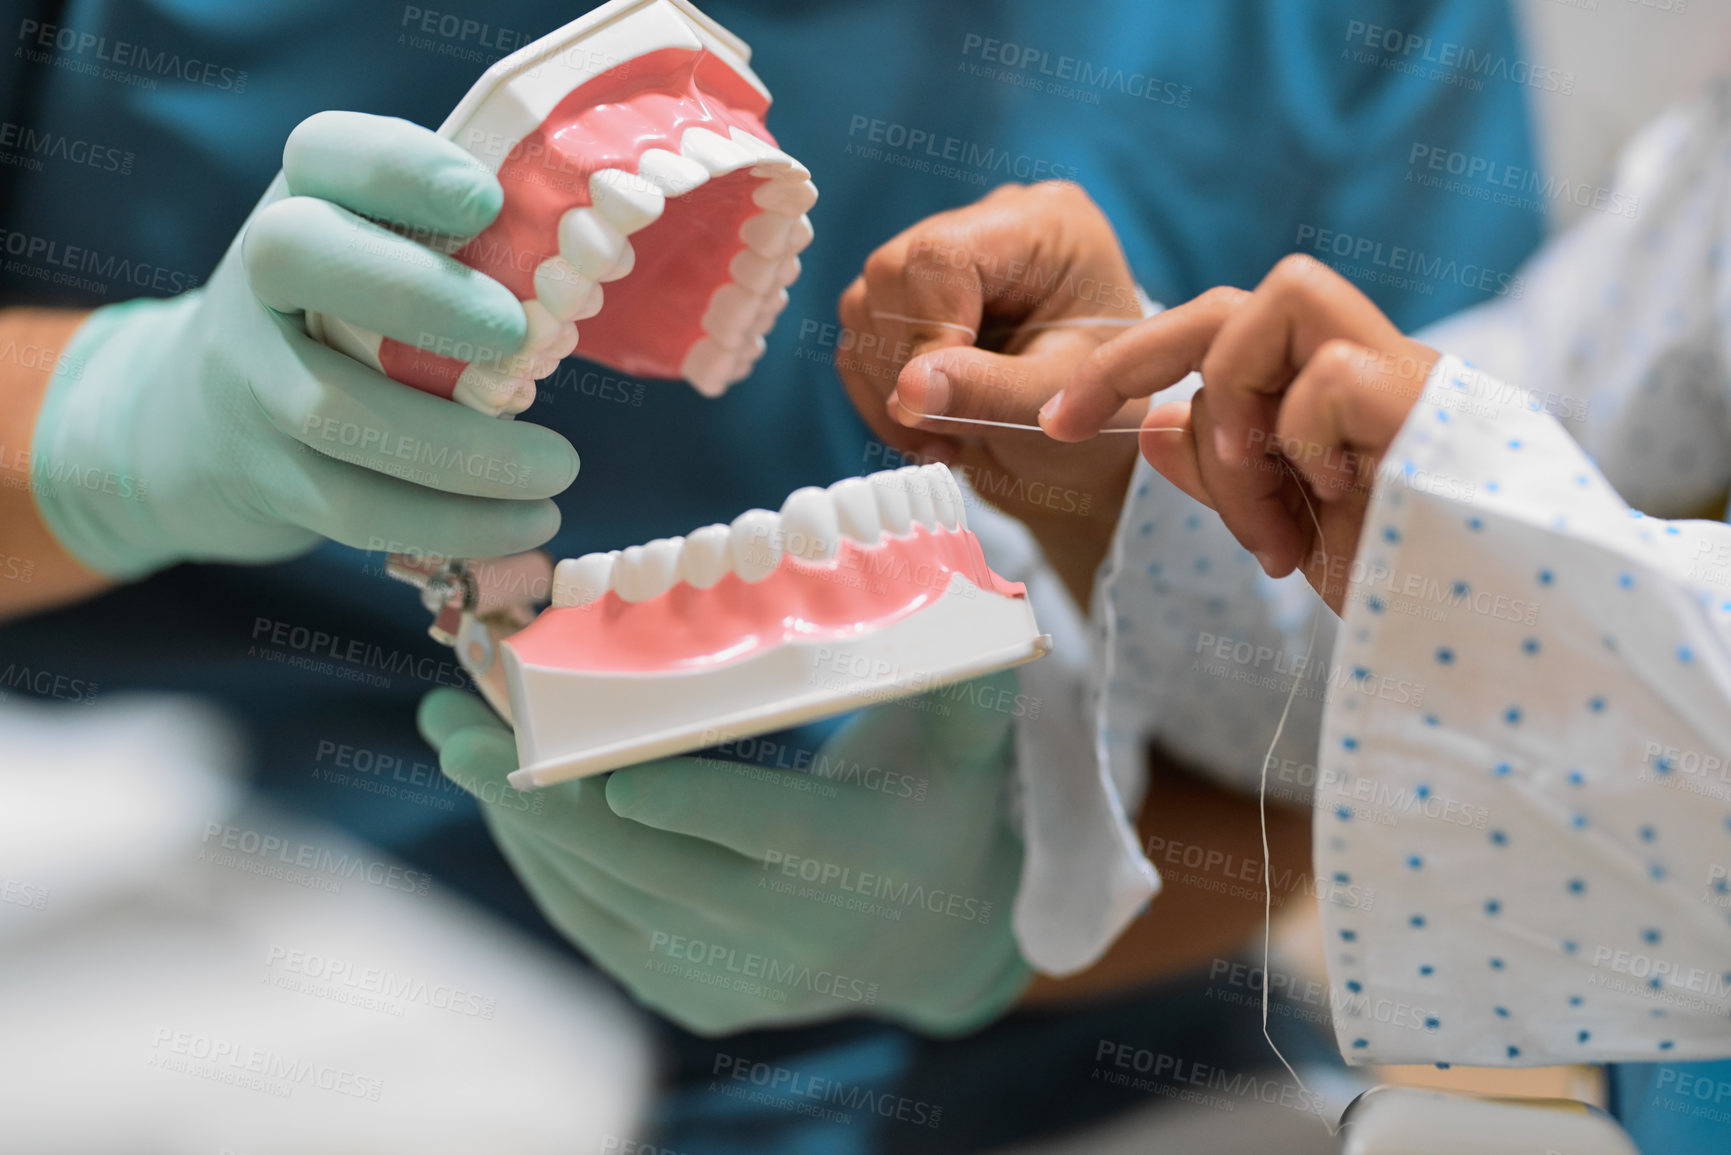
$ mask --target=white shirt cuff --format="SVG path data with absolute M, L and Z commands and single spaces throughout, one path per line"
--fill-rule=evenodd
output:
M 1381 691 L 1333 697 L 1322 730 L 1315 836 L 1316 874 L 1338 887 L 1321 901 L 1338 1043 L 1351 1063 L 1461 1062 L 1483 1066 L 1710 1058 L 1731 1054 L 1731 895 L 1725 878 L 1731 839 L 1731 594 L 1699 571 L 1704 557 L 1731 556 L 1731 526 L 1657 521 L 1630 510 L 1563 429 L 1533 398 L 1445 356 L 1386 456 L 1365 522 L 1334 666 Z

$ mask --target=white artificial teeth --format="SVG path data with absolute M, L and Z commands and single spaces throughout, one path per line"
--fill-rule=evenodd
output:
M 706 589 L 712 586 L 732 569 L 730 549 L 730 526 L 716 523 L 686 535 L 677 573 L 678 579 L 698 589 Z
M 797 217 L 766 210 L 746 220 L 740 228 L 740 239 L 754 252 L 769 259 L 782 260 L 803 251 L 811 243 L 814 233 L 808 215 L 802 214 Z
M 760 336 L 742 336 L 737 343 L 726 347 L 727 362 L 724 371 L 718 371 L 718 375 L 724 383 L 723 390 L 748 376 L 766 349 L 766 340 Z M 712 341 L 716 338 L 705 338 Z
M 801 263 L 798 255 L 789 255 L 782 260 L 778 266 L 774 282 L 776 287 L 785 289 L 798 279 L 801 272 Z
M 624 244 L 619 256 L 612 266 L 597 279 L 603 282 L 609 282 L 621 279 L 629 275 L 633 271 L 635 263 L 635 250 L 628 239 Z
M 558 227 L 558 240 L 560 255 L 579 275 L 600 282 L 619 260 L 627 242 L 623 234 L 590 207 L 578 207 L 568 211 L 561 217 Z
M 767 181 L 754 190 L 752 197 L 754 203 L 766 210 L 794 217 L 807 211 L 818 201 L 818 191 L 810 180 L 796 181 L 784 179 Z
M 724 390 L 746 379 L 750 374 L 756 363 L 756 355 L 748 353 L 737 356 L 726 375 Z
M 966 498 L 954 475 L 946 467 L 945 472 L 949 479 L 949 483 L 956 505 L 956 515 L 959 529 L 968 530 L 967 505 Z
M 563 358 L 574 351 L 577 341 L 577 332 L 575 324 L 556 319 L 537 298 L 522 303 L 529 325 L 522 355 L 529 359 L 530 375 L 538 380 L 552 373 Z
M 856 541 L 868 546 L 876 546 L 882 534 L 882 520 L 871 482 L 863 477 L 851 477 L 835 483 L 829 490 L 836 509 L 839 527 L 844 534 Z
M 578 333 L 574 323 L 567 322 L 562 324 L 559 337 L 550 345 L 542 350 L 542 355 L 551 358 L 554 366 L 574 352 L 578 343 Z M 547 374 L 539 374 L 538 379 Z
M 807 166 L 778 147 L 736 127 L 729 130 L 731 138 L 753 153 L 757 162 L 751 170 L 753 175 L 763 179 L 800 181 L 809 180 L 812 174 Z
M 764 159 L 751 170 L 753 175 L 766 179 L 809 179 L 811 174 L 805 166 L 790 156 L 777 150 L 778 154 Z
M 789 240 L 797 222 L 793 217 L 766 211 L 747 219 L 740 227 L 740 238 L 751 251 L 767 259 L 778 260 L 788 254 Z
M 894 471 L 872 474 L 868 480 L 872 483 L 884 529 L 893 536 L 904 536 L 910 532 L 912 524 L 912 511 L 905 483 Z
M 453 399 L 491 416 L 512 415 L 523 411 L 532 403 L 535 395 L 534 382 L 523 377 L 510 375 L 477 363 L 467 363 L 460 373 L 453 390 Z
M 649 149 L 639 158 L 638 174 L 652 181 L 666 197 L 676 197 L 689 192 L 710 180 L 710 171 L 695 161 L 665 149 Z
M 934 509 L 939 524 L 942 528 L 953 530 L 961 527 L 961 500 L 958 486 L 947 467 L 936 463 L 920 467 L 930 480 Z
M 754 508 L 742 514 L 733 521 L 730 528 L 730 550 L 734 572 L 744 581 L 750 583 L 766 579 L 777 567 L 781 559 L 780 518 L 775 512 Z
M 641 546 L 629 547 L 621 553 L 614 566 L 612 577 L 613 589 L 626 602 L 646 601 L 668 591 L 674 583 L 682 545 L 682 538 L 656 539 Z
M 765 293 L 771 288 L 781 270 L 779 262 L 756 253 L 748 248 L 740 250 L 729 265 L 729 276 L 732 281 L 749 289 L 756 294 Z
M 806 180 L 812 179 L 812 170 L 765 140 L 758 140 L 758 144 L 763 145 L 763 151 L 758 154 L 758 162 L 751 170 L 752 177 L 783 178 L 794 177 Z M 739 139 L 739 135 L 751 135 L 751 133 L 736 133 L 734 140 Z
M 574 321 L 586 319 L 598 313 L 602 305 L 602 292 L 595 280 L 581 275 L 563 257 L 553 256 L 542 262 L 537 268 L 534 275 L 535 295 L 553 317 L 563 321 Z
M 585 605 L 606 593 L 610 587 L 613 567 L 619 551 L 608 553 L 590 553 L 577 558 L 561 560 L 555 568 L 553 581 L 552 604 L 556 607 L 575 607 Z
M 744 147 L 705 128 L 691 128 L 682 137 L 680 150 L 682 155 L 717 176 L 750 166 L 757 159 Z
M 734 355 L 712 336 L 706 335 L 695 342 L 684 358 L 680 371 L 682 377 L 693 385 L 704 396 L 719 397 L 730 383 L 729 377 L 734 361 Z
M 562 323 L 551 315 L 540 301 L 533 299 L 522 303 L 527 324 L 524 349 L 537 349 L 545 345 L 551 345 L 559 335 L 559 329 Z
M 788 496 L 780 512 L 782 537 L 785 552 L 811 562 L 825 562 L 835 558 L 839 545 L 840 530 L 836 508 L 827 490 L 816 487 L 801 487 Z
M 759 310 L 762 299 L 743 286 L 731 283 L 720 286 L 712 295 L 705 313 L 700 322 L 700 327 L 724 345 L 734 346 Z
M 919 466 L 908 466 L 896 471 L 904 486 L 909 498 L 910 513 L 913 520 L 928 530 L 936 530 L 937 522 L 934 499 L 931 490 L 931 482 Z
M 592 204 L 596 212 L 623 234 L 629 235 L 643 228 L 660 217 L 665 208 L 666 198 L 651 182 L 635 174 L 616 168 L 600 169 L 590 177 L 589 184 Z
M 729 525 L 717 523 L 695 530 L 686 536 L 656 540 L 621 551 L 592 553 L 559 562 L 553 574 L 552 602 L 555 607 L 583 606 L 612 590 L 625 602 L 643 602 L 666 592 L 681 581 L 697 589 L 709 589 L 730 571 L 749 583 L 762 581 L 777 569 L 784 552 L 811 562 L 829 562 L 838 555 L 842 535 L 867 546 L 877 546 L 885 533 L 905 537 L 917 523 L 930 530 L 967 528 L 961 490 L 951 470 L 939 463 L 845 478 L 826 488 L 802 487 L 789 495 L 779 513 L 761 509 L 747 510 Z
M 727 138 L 760 164 L 781 151 L 753 134 L 737 126 L 727 126 Z
M 770 330 L 790 299 L 785 289 L 778 289 L 773 293 L 759 299 L 758 311 L 745 331 L 747 336 L 761 338 Z

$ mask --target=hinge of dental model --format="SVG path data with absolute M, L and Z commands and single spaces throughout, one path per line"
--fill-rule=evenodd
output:
M 396 553 L 386 560 L 387 576 L 418 588 L 423 606 L 435 617 L 427 632 L 435 641 L 452 648 L 462 669 L 470 676 L 483 698 L 508 724 L 511 720 L 509 696 L 498 654 L 499 642 L 533 620 L 532 598 L 510 599 L 499 605 L 483 606 L 480 581 L 470 562 L 460 559 L 419 559 Z

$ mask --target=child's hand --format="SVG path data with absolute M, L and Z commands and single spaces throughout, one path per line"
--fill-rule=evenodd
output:
M 1087 439 L 1130 398 L 1149 396 L 1199 369 L 1205 384 L 1191 402 L 1162 404 L 1148 414 L 1140 440 L 1143 456 L 1174 484 L 1213 509 L 1271 576 L 1284 576 L 1297 566 L 1336 612 L 1340 610 L 1378 463 L 1421 393 L 1438 352 L 1407 338 L 1356 288 L 1313 258 L 1285 258 L 1252 293 L 1221 287 L 1142 323 L 1095 351 L 1040 417 L 1050 436 L 1065 441 Z

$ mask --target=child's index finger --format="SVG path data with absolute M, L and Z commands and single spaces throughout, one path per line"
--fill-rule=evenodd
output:
M 1186 303 L 1150 317 L 1095 350 L 1073 374 L 1062 392 L 1040 414 L 1041 425 L 1050 436 L 1059 441 L 1082 441 L 1096 435 L 1128 400 L 1147 397 L 1178 382 L 1200 366 L 1221 326 L 1248 294 L 1233 287 L 1215 288 Z

